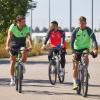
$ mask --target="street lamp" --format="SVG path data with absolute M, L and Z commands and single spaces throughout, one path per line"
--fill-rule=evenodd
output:
M 32 20 L 33 16 L 32 11 L 35 10 L 33 9 L 37 7 L 37 2 L 33 1 L 30 2 L 31 14 L 31 24 L 30 29 L 32 34 L 32 27 L 33 23 Z
M 71 33 L 72 23 L 72 0 L 70 0 L 70 31 Z
M 50 28 L 51 16 L 51 0 L 49 0 L 49 26 Z
M 92 4 L 92 17 L 91 15 L 92 19 L 91 17 L 92 21 L 92 24 L 91 22 L 92 27 L 92 31 L 94 28 L 94 24 L 93 26 L 94 22 L 93 23 L 94 19 L 94 10 L 93 12 L 94 8 L 94 3 L 93 5 L 94 1 L 93 0 L 90 2 L 92 2 L 91 6 Z

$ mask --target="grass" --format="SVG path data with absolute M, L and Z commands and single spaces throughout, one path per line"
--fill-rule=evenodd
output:
M 41 47 L 42 45 L 38 43 L 39 44 L 34 44 L 33 42 L 33 47 L 32 51 L 28 53 L 28 56 L 32 57 L 30 56 L 35 56 L 43 54 L 43 50 L 42 52 Z M 9 53 L 5 50 L 5 44 L 1 44 L 0 47 L 0 58 L 8 58 L 9 57 Z
M 41 50 L 41 48 L 42 44 L 40 43 L 34 44 L 33 42 L 33 47 L 32 51 L 28 53 L 28 55 L 29 57 L 34 56 L 36 56 L 44 54 L 43 50 Z M 5 58 L 9 57 L 9 53 L 5 50 L 5 44 L 1 44 L 0 47 L 0 58 Z M 67 45 L 67 53 L 70 54 L 71 54 L 71 52 L 70 45 Z M 100 45 L 99 47 L 99 54 L 100 52 Z

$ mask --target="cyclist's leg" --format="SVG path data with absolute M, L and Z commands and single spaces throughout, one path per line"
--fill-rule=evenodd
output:
M 64 68 L 65 66 L 65 59 L 66 51 L 64 47 L 61 51 L 61 67 Z
M 14 75 L 14 68 L 16 61 L 16 56 L 10 56 L 10 72 L 13 77 Z
M 83 54 L 83 58 L 85 63 L 87 66 L 88 68 L 89 61 L 88 54 L 89 56 L 88 51 L 89 50 L 86 50 L 82 51 L 86 54 Z
M 48 57 L 49 62 L 51 60 L 53 56 L 53 51 L 55 50 L 51 49 L 49 52 Z
M 65 68 L 64 70 L 65 66 L 65 56 L 66 52 L 64 47 L 61 51 L 61 71 L 60 75 L 63 76 L 65 71 Z
M 25 51 L 26 47 L 25 46 L 21 46 L 20 49 L 24 50 L 22 52 L 21 50 L 22 57 L 21 55 L 22 59 L 21 57 L 22 62 L 21 63 L 23 67 L 23 73 L 25 73 L 26 72 L 25 67 L 25 65 L 24 65 L 27 59 L 27 52 Z
M 85 52 L 88 52 L 83 55 L 84 62 L 87 68 L 88 68 L 89 63 L 89 59 L 88 55 L 89 57 L 88 50 L 85 50 Z M 88 77 L 90 80 L 90 75 L 88 71 Z
M 14 85 L 15 83 L 14 77 L 15 67 L 14 68 L 16 61 L 16 54 L 17 52 L 11 50 L 10 53 L 10 70 L 11 80 L 10 85 Z
M 73 89 L 77 89 L 78 86 L 77 85 L 78 72 L 78 63 L 81 57 L 81 55 L 73 54 Z
M 25 63 L 27 59 L 27 55 L 26 51 L 22 51 L 21 54 L 22 52 L 22 62 Z

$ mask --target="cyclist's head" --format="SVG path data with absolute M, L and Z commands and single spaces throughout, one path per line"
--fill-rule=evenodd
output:
M 55 30 L 59 29 L 58 28 L 58 22 L 56 21 L 52 21 L 50 25 L 50 29 Z
M 21 15 L 18 15 L 16 18 L 16 23 L 20 25 L 20 26 L 24 26 L 25 24 L 25 17 Z
M 79 22 L 80 28 L 84 29 L 86 27 L 87 21 L 86 23 L 86 18 L 83 16 L 82 15 L 79 19 Z

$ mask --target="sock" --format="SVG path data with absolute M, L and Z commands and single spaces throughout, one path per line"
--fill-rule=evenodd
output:
M 75 85 L 76 83 L 76 79 L 74 77 L 73 82 Z
M 14 79 L 14 75 L 11 75 L 11 81 L 15 80 Z

